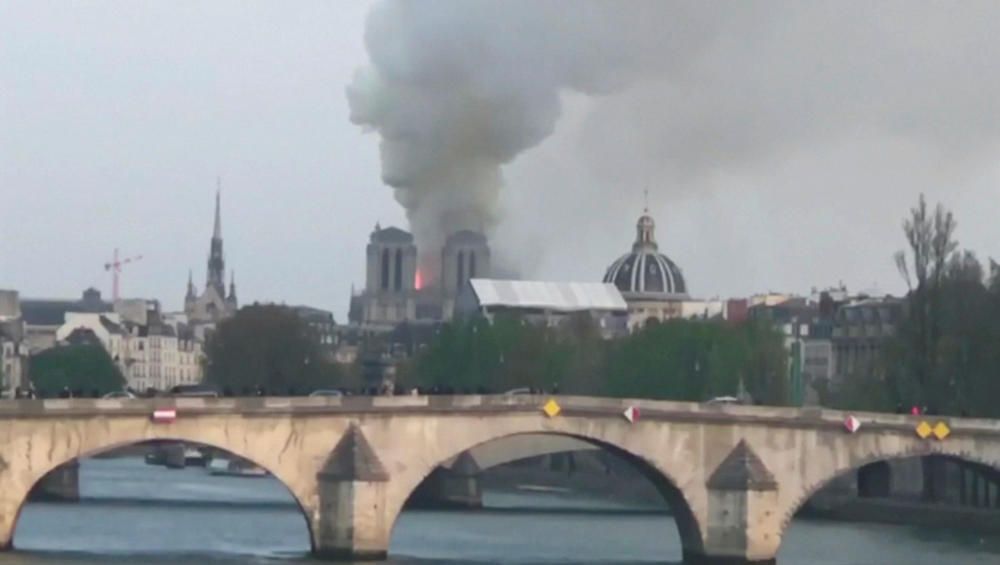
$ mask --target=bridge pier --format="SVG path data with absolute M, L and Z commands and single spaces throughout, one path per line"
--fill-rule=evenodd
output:
M 745 441 L 741 440 L 710 476 L 707 482 L 708 510 L 703 544 L 697 551 L 685 550 L 685 563 L 696 565 L 773 565 L 780 545 L 781 533 L 780 518 L 775 511 L 778 506 L 778 492 L 776 479 Z
M 431 474 L 417 489 L 408 501 L 408 505 L 415 508 L 438 509 L 477 509 L 482 508 L 482 494 L 478 476 L 480 472 L 479 466 L 468 452 L 464 452 L 458 457 L 450 468 L 444 467 L 438 467 Z
M 310 520 L 314 556 L 325 560 L 348 561 L 381 560 L 386 559 L 392 522 L 387 509 L 387 490 L 389 475 L 358 427 L 352 425 L 339 442 L 317 475 L 317 491 L 318 503 Z

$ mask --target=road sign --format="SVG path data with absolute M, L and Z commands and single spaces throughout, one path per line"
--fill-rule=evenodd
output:
M 951 431 L 948 425 L 944 422 L 938 422 L 934 427 L 932 431 L 935 437 L 939 440 L 943 440 L 950 435 Z
M 629 406 L 623 413 L 624 418 L 631 423 L 635 423 L 639 419 L 640 413 L 640 409 L 634 406 Z
M 557 416 L 561 411 L 561 407 L 554 399 L 550 399 L 543 407 L 543 410 L 546 415 L 551 418 Z
M 850 433 L 856 433 L 861 426 L 861 423 L 855 416 L 851 415 L 846 418 L 844 422 L 845 429 Z
M 933 432 L 933 428 L 925 421 L 921 421 L 915 429 L 916 434 L 922 439 L 925 439 L 930 436 Z
M 176 418 L 176 409 L 159 409 L 153 411 L 152 418 L 153 421 L 159 423 L 168 423 L 173 422 Z

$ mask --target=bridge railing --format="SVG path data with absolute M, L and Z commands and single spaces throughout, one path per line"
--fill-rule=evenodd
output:
M 179 416 L 206 414 L 292 414 L 301 415 L 385 413 L 398 414 L 435 414 L 442 415 L 473 412 L 484 414 L 522 414 L 534 412 L 545 418 L 541 408 L 551 399 L 561 407 L 557 417 L 624 418 L 624 411 L 631 406 L 639 410 L 639 422 L 657 422 L 764 425 L 782 427 L 828 429 L 843 428 L 848 415 L 856 417 L 862 425 L 858 433 L 891 432 L 913 433 L 918 422 L 927 421 L 932 425 L 940 421 L 946 422 L 953 434 L 1000 435 L 1000 420 L 968 419 L 939 416 L 916 416 L 895 414 L 847 412 L 816 407 L 798 408 L 715 404 L 636 399 L 570 396 L 528 395 L 460 395 L 456 396 L 358 396 L 328 397 L 256 397 L 234 398 L 166 397 L 147 399 L 74 399 L 0 400 L 0 419 L 21 418 L 51 418 L 92 415 L 151 417 L 155 410 L 175 410 Z

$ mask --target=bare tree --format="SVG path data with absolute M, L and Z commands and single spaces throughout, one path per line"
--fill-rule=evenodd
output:
M 908 245 L 908 250 L 901 250 L 895 254 L 896 265 L 909 290 L 908 298 L 909 314 L 913 335 L 907 336 L 913 356 L 908 366 L 916 385 L 915 400 L 926 405 L 936 405 L 936 399 L 928 393 L 937 370 L 936 348 L 941 332 L 940 310 L 942 282 L 948 274 L 949 265 L 963 263 L 962 258 L 954 257 L 958 244 L 953 237 L 957 224 L 952 213 L 939 204 L 934 207 L 933 215 L 929 212 L 925 197 L 921 195 L 917 206 L 911 209 L 910 215 L 903 223 L 903 229 Z

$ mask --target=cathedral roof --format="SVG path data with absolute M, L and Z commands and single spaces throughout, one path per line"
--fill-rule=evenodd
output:
M 621 256 L 608 267 L 602 282 L 614 284 L 627 298 L 647 298 L 684 297 L 687 293 L 687 288 L 681 269 L 670 259 L 659 251 L 654 235 L 655 221 L 648 215 L 644 214 L 637 222 L 637 236 L 631 252 Z

